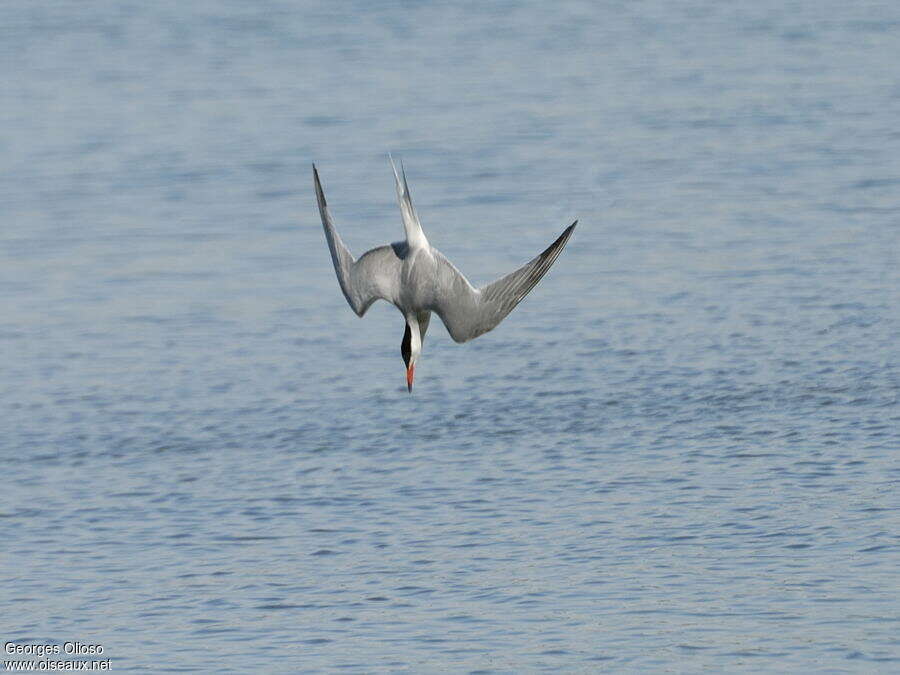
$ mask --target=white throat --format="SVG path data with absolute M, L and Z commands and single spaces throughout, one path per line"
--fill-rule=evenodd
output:
M 410 343 L 411 361 L 415 362 L 422 350 L 422 343 L 419 323 L 415 315 L 406 318 L 410 331 Z

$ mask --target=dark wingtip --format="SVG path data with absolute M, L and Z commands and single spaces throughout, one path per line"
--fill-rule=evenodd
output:
M 314 176 L 314 181 L 317 197 L 323 206 L 327 204 L 316 167 L 314 163 L 312 165 Z
M 578 223 L 578 219 L 571 224 L 571 225 L 567 227 L 554 243 L 554 247 L 558 243 L 567 241 L 573 231 Z
M 563 242 L 567 242 L 575 228 L 578 223 L 578 220 L 576 220 L 569 226 L 568 226 L 558 238 L 556 243 Z
M 400 158 L 401 170 L 401 175 L 403 182 L 403 187 L 406 197 L 411 205 L 411 196 L 405 171 L 404 163 L 402 158 Z

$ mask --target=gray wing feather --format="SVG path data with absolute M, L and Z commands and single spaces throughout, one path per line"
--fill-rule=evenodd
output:
M 313 165 L 314 180 L 319 210 L 338 281 L 342 291 L 350 306 L 358 316 L 362 317 L 374 301 L 381 298 L 394 303 L 399 278 L 400 262 L 392 246 L 382 246 L 371 250 L 362 255 L 359 260 L 355 260 L 334 227 L 315 165 Z
M 479 289 L 474 289 L 461 273 L 445 258 L 439 253 L 436 257 L 439 263 L 437 287 L 440 291 L 434 301 L 432 309 L 440 316 L 452 338 L 457 342 L 466 342 L 495 328 L 536 285 L 553 264 L 566 244 L 577 224 L 576 220 L 543 252 L 521 268 Z
M 399 175 L 391 155 L 389 157 L 395 178 L 397 193 L 405 229 L 408 231 L 411 229 L 421 229 L 417 214 L 411 200 L 411 197 L 402 161 L 401 162 L 401 172 Z

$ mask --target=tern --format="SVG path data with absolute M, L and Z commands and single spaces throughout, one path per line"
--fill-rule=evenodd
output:
M 401 345 L 401 354 L 405 364 L 408 392 L 412 391 L 415 370 L 432 312 L 440 317 L 452 339 L 458 343 L 469 341 L 495 328 L 536 285 L 555 261 L 567 243 L 578 221 L 573 222 L 546 250 L 522 267 L 479 289 L 474 288 L 458 269 L 428 242 L 412 202 L 402 162 L 400 174 L 391 159 L 406 240 L 368 250 L 357 261 L 343 243 L 333 224 L 315 164 L 313 168 L 314 181 L 320 215 L 339 284 L 347 302 L 360 318 L 377 299 L 393 303 L 402 313 L 406 323 Z

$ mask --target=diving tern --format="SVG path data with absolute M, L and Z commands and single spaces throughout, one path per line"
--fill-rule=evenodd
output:
M 453 340 L 461 344 L 494 329 L 544 276 L 564 248 L 578 221 L 573 222 L 546 250 L 522 267 L 479 289 L 474 288 L 449 260 L 429 244 L 412 203 L 404 169 L 399 174 L 391 158 L 406 240 L 368 250 L 357 261 L 342 241 L 333 224 L 315 165 L 313 171 L 319 210 L 338 281 L 348 304 L 361 318 L 376 299 L 382 299 L 394 304 L 403 314 L 406 324 L 400 350 L 405 364 L 408 392 L 412 391 L 415 368 L 432 313 L 438 314 Z

